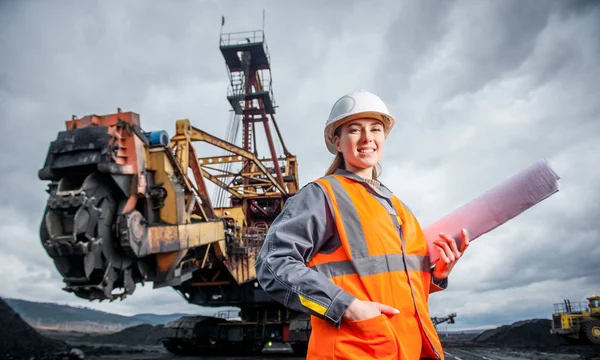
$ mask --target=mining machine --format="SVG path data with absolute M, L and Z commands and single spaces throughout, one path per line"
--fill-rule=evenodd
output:
M 240 321 L 218 317 L 186 317 L 168 325 L 169 333 L 163 342 L 167 349 L 176 353 L 197 353 L 210 350 L 250 352 L 261 349 L 267 341 L 288 342 L 290 321 L 297 315 L 270 298 L 257 283 L 254 264 L 269 226 L 281 211 L 286 200 L 298 190 L 297 158 L 287 150 L 275 118 L 276 108 L 272 85 L 269 53 L 263 30 L 237 33 L 220 34 L 220 47 L 230 80 L 226 95 L 233 111 L 225 140 L 211 135 L 194 126 L 188 119 L 176 120 L 175 135 L 171 137 L 164 130 L 144 131 L 138 113 L 120 111 L 105 115 L 73 116 L 50 145 L 44 165 L 38 175 L 41 180 L 49 181 L 47 204 L 40 227 L 40 241 L 65 281 L 64 290 L 88 300 L 116 300 L 134 293 L 137 284 L 152 283 L 154 288 L 172 287 L 189 303 L 210 307 L 238 307 Z M 209 144 L 216 154 L 199 154 L 194 144 L 200 142 Z M 208 182 L 213 183 L 214 195 L 209 197 Z M 258 155 L 260 144 L 266 149 L 265 156 Z M 241 147 L 235 144 L 241 129 Z
M 444 317 L 432 317 L 431 319 L 433 324 L 437 327 L 437 325 L 447 322 L 449 324 L 454 324 L 455 322 L 455 320 L 454 320 L 457 315 L 456 313 L 452 313 Z
M 600 345 L 600 296 L 593 295 L 587 299 L 587 302 L 573 302 L 569 300 L 565 300 L 561 303 L 554 304 L 554 312 L 552 315 L 552 323 L 550 333 L 558 335 L 563 337 L 570 342 L 575 344 L 584 343 Z

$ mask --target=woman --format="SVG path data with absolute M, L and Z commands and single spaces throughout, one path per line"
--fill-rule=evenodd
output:
M 443 233 L 435 243 L 441 258 L 435 266 L 431 266 L 426 242 L 419 224 L 408 208 L 377 180 L 379 162 L 383 153 L 385 140 L 396 122 L 380 98 L 366 91 L 358 91 L 342 97 L 334 104 L 325 127 L 325 142 L 329 151 L 336 156 L 326 176 L 308 184 L 286 202 L 285 208 L 270 227 L 256 265 L 258 281 L 265 291 L 275 299 L 291 309 L 310 313 L 312 328 L 307 359 L 396 359 L 445 358 L 428 310 L 428 294 L 447 287 L 447 277 L 469 243 L 466 231 L 462 232 L 462 248 L 458 249 L 455 240 Z

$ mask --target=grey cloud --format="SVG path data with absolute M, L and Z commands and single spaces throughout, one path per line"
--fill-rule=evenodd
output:
M 537 282 L 552 280 L 568 281 L 574 278 L 587 279 L 590 288 L 594 289 L 600 287 L 600 280 L 597 276 L 600 270 L 600 249 L 593 246 L 599 234 L 597 220 L 600 215 L 600 208 L 593 208 L 586 218 L 578 219 L 567 216 L 569 227 L 560 227 L 551 226 L 538 237 L 530 237 L 526 231 L 517 241 L 514 241 L 510 249 L 510 256 L 505 257 L 502 267 L 494 268 L 493 274 L 488 274 L 487 280 L 473 287 L 473 290 L 482 291 L 513 288 Z
M 400 14 L 387 32 L 388 51 L 380 67 L 381 91 L 388 96 L 400 95 L 414 85 L 411 80 L 421 69 L 437 57 L 448 57 L 443 73 L 439 72 L 437 78 L 426 84 L 430 93 L 437 94 L 437 100 L 441 101 L 460 93 L 476 91 L 487 83 L 519 65 L 530 54 L 536 36 L 546 24 L 551 6 L 550 1 L 543 4 L 507 2 L 484 3 L 460 2 L 451 7 L 449 3 L 442 7 L 436 2 L 425 2 L 425 6 L 405 5 L 416 8 Z

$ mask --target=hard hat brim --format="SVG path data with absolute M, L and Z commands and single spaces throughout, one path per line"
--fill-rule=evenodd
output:
M 336 155 L 338 151 L 333 140 L 335 132 L 339 127 L 348 122 L 359 119 L 372 119 L 381 121 L 384 126 L 384 132 L 386 137 L 395 125 L 395 119 L 391 115 L 374 111 L 369 111 L 365 112 L 360 112 L 348 116 L 344 115 L 340 116 L 339 119 L 334 119 L 325 129 L 324 133 L 325 141 L 328 151 L 333 154 Z

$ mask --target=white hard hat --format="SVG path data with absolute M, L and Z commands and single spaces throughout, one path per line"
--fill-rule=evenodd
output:
M 383 101 L 376 95 L 364 90 L 359 90 L 343 96 L 334 103 L 324 129 L 324 137 L 327 148 L 333 155 L 337 154 L 337 150 L 333 140 L 335 131 L 339 126 L 348 121 L 361 118 L 371 118 L 382 121 L 384 125 L 384 130 L 386 137 L 396 123 L 394 117 L 390 115 L 387 107 Z

